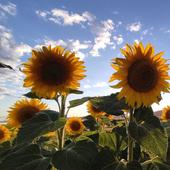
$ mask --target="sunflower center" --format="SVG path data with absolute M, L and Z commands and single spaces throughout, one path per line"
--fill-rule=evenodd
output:
M 68 62 L 69 61 L 64 60 L 64 58 L 47 57 L 47 60 L 43 60 L 45 61 L 41 64 L 39 72 L 41 81 L 48 85 L 59 85 L 64 84 L 69 78 L 70 80 L 70 70 L 71 72 L 70 66 Z
M 147 92 L 151 90 L 155 87 L 158 80 L 158 73 L 157 71 L 148 61 L 144 60 L 138 60 L 131 65 L 128 70 L 128 78 L 127 76 L 128 83 L 135 91 L 140 92 Z
M 40 111 L 38 108 L 32 107 L 28 106 L 30 107 L 25 107 L 20 109 L 18 116 L 18 121 L 22 123 L 29 119 L 31 119 L 34 115 Z
M 76 121 L 75 121 L 70 124 L 70 128 L 74 131 L 78 131 L 81 127 L 80 123 Z
M 170 119 L 170 111 L 169 109 L 166 113 L 166 119 Z
M 3 139 L 4 137 L 4 133 L 1 129 L 0 131 L 0 139 Z

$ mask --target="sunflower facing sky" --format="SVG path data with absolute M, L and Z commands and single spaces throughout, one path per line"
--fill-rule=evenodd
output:
M 89 113 L 94 117 L 99 117 L 106 114 L 105 113 L 105 112 L 102 111 L 98 109 L 93 105 L 91 101 L 88 101 L 87 105 L 87 109 L 88 113 Z
M 1 125 L 0 126 L 0 144 L 9 140 L 11 136 L 10 137 L 10 132 L 5 126 Z
M 47 105 L 41 102 L 41 101 L 37 99 L 33 99 L 27 100 L 28 99 L 23 99 L 18 101 L 10 108 L 10 110 L 8 116 L 8 123 L 11 127 L 15 127 L 17 128 L 21 127 L 22 123 L 31 118 L 37 113 L 41 111 L 41 110 L 45 110 L 47 109 Z
M 170 118 L 170 106 L 166 106 L 168 107 L 163 108 L 161 118 L 163 120 L 169 120 Z
M 117 58 L 113 61 L 112 66 L 116 71 L 112 76 L 111 75 L 110 82 L 111 82 L 115 80 L 119 80 L 119 83 L 112 87 L 118 88 L 122 88 L 118 96 L 119 99 L 125 97 L 126 101 L 129 105 L 133 107 L 148 106 L 155 102 L 158 102 L 159 98 L 161 92 L 168 92 L 169 88 L 169 84 L 167 81 L 169 78 L 168 73 L 169 67 L 168 69 L 168 64 L 166 64 L 166 59 L 162 58 L 163 52 L 157 53 L 159 54 L 154 54 L 154 49 L 151 44 L 148 44 L 145 49 L 143 45 L 144 44 L 140 43 L 139 44 L 135 43 L 133 47 L 127 44 L 125 49 L 121 49 L 122 54 L 126 57 L 124 58 Z
M 64 94 L 67 93 L 68 89 L 75 89 L 79 88 L 80 84 L 79 81 L 85 77 L 84 73 L 85 69 L 84 62 L 79 60 L 80 59 L 76 56 L 74 52 L 73 53 L 67 50 L 66 50 L 60 46 L 57 46 L 53 48 L 50 46 L 46 47 L 42 47 L 42 50 L 38 51 L 33 50 L 32 52 L 32 56 L 29 60 L 29 61 L 24 64 L 25 67 L 23 71 L 25 73 L 26 77 L 24 81 L 24 87 L 31 87 L 33 92 L 35 92 L 38 96 L 46 98 L 53 98 L 58 94 L 56 93 L 60 93 Z
M 66 121 L 65 129 L 67 133 L 68 134 L 72 136 L 76 136 L 82 134 L 82 133 L 85 128 L 84 124 L 83 123 L 81 118 L 77 117 L 70 117 L 72 118 L 68 118 L 67 123 Z

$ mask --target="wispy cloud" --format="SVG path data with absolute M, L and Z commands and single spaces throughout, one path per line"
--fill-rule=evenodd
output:
M 47 21 L 51 21 L 57 24 L 64 25 L 71 25 L 71 26 L 75 24 L 89 23 L 93 21 L 95 17 L 90 13 L 87 11 L 84 12 L 80 14 L 78 13 L 69 12 L 69 11 L 62 9 L 55 8 L 50 11 L 44 11 L 38 10 L 37 9 L 36 14 L 39 16 L 43 18 L 49 20 Z
M 90 52 L 91 55 L 94 56 L 100 56 L 99 51 L 100 49 L 104 49 L 108 46 L 106 45 L 111 45 L 113 44 L 111 40 L 113 29 L 114 31 L 114 24 L 112 20 L 110 19 L 103 21 L 97 26 L 95 24 L 94 29 L 94 31 L 96 35 L 95 39 L 94 40 L 94 45 L 91 51 Z
M 19 44 L 16 43 L 12 34 L 11 30 L 10 30 L 2 25 L 0 25 L 0 62 L 11 65 L 15 70 L 16 71 L 5 69 L 0 69 L 0 83 L 1 91 L 3 91 L 2 95 L 19 95 L 21 91 L 22 87 L 22 84 L 21 84 L 23 76 L 21 72 L 18 69 L 18 67 L 21 63 L 21 57 L 30 51 L 31 51 L 31 47 L 28 45 L 23 43 Z
M 117 45 L 118 45 L 122 44 L 124 40 L 122 35 L 121 34 L 119 35 L 113 37 L 113 38 L 115 41 Z
M 128 24 L 126 28 L 128 31 L 133 32 L 137 32 L 141 30 L 142 26 L 141 22 L 136 22 L 134 23 Z
M 17 12 L 16 5 L 10 2 L 7 3 L 9 4 L 1 4 L 0 2 L 0 17 L 3 18 L 7 16 L 8 15 L 10 15 L 15 16 Z

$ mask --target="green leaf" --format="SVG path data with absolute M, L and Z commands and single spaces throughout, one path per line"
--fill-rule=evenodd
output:
M 26 97 L 33 99 L 35 98 L 36 99 L 43 99 L 41 97 L 37 96 L 35 92 L 29 91 L 31 92 L 29 92 L 23 95 Z
M 74 89 L 69 89 L 69 94 L 83 94 L 83 91 L 78 90 Z
M 142 121 L 148 120 L 150 118 L 148 117 L 154 116 L 153 113 L 153 111 L 151 107 L 141 107 L 137 109 L 135 109 L 134 113 L 134 117 L 136 120 L 136 121 L 140 123 Z
M 41 155 L 41 152 L 39 146 L 35 144 L 32 144 L 27 146 L 19 148 L 19 149 L 9 153 L 5 158 L 0 164 L 0 169 L 3 170 L 48 170 L 49 165 L 50 163 L 50 159 L 45 157 Z
M 142 162 L 142 166 L 143 170 L 169 170 L 170 169 L 170 165 L 169 165 L 165 162 L 161 161 L 161 159 L 157 158 L 158 159 L 149 160 L 143 163 Z
M 12 69 L 12 70 L 14 69 L 10 66 L 2 63 L 0 63 L 0 68 L 5 68 Z
M 154 128 L 154 126 L 147 123 L 146 122 L 140 125 L 138 125 L 134 122 L 133 122 L 129 124 L 129 132 L 132 138 L 134 138 L 139 144 L 145 148 L 148 153 L 152 153 L 159 156 L 161 159 L 166 160 L 167 151 L 168 145 L 168 138 L 166 133 L 162 128 L 162 130 L 158 128 Z M 154 125 L 154 122 L 153 123 Z
M 115 163 L 115 159 L 113 151 L 112 151 L 108 148 L 102 148 L 98 154 L 97 155 L 95 159 L 91 168 L 91 170 L 103 170 L 103 168 L 113 163 L 114 161 Z
M 81 105 L 89 100 L 93 98 L 94 97 L 84 97 L 80 99 L 74 99 L 76 100 L 69 101 L 69 105 L 70 104 L 68 108 L 76 107 L 77 106 Z
M 118 152 L 125 149 L 127 145 L 126 144 L 126 143 L 120 135 L 116 135 L 118 134 L 111 132 L 113 133 L 109 133 L 103 132 L 101 133 L 99 133 L 99 145 L 100 145 L 104 147 L 106 146 L 112 149 L 113 151 Z
M 119 116 L 117 115 L 122 115 L 123 113 L 122 109 L 127 109 L 128 107 L 128 105 L 126 104 L 124 99 L 118 100 L 117 97 L 118 93 L 114 93 L 116 94 L 112 94 L 108 96 L 97 97 L 93 98 L 90 100 L 94 106 L 98 109 L 107 113 L 108 114 L 115 115 Z
M 24 122 L 18 133 L 18 135 L 15 142 L 18 144 L 23 143 L 32 142 L 33 139 L 44 134 L 48 132 L 58 130 L 56 129 L 62 128 L 65 124 L 65 118 L 60 118 L 59 113 L 51 110 L 46 110 L 41 112 L 40 112 L 31 119 L 27 120 L 29 121 Z
M 62 170 L 89 170 L 90 167 L 98 152 L 96 146 L 93 142 L 87 141 L 80 141 L 76 143 L 72 143 L 68 145 L 63 150 L 59 151 L 56 152 L 53 157 L 52 162 L 57 169 Z
M 87 116 L 86 116 L 82 118 L 83 122 L 83 123 L 86 127 L 88 129 L 92 131 L 96 130 L 98 127 L 97 123 L 94 117 L 90 115 L 89 115 Z

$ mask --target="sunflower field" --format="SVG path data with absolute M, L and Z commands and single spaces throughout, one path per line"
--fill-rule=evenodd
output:
M 32 50 L 32 56 L 24 63 L 21 72 L 25 74 L 23 86 L 31 90 L 9 108 L 6 124 L 0 124 L 0 170 L 170 170 L 170 106 L 164 108 L 160 119 L 154 115 L 151 104 L 161 102 L 161 93 L 169 92 L 170 85 L 168 81 L 170 77 L 168 74 L 169 68 L 168 61 L 163 57 L 163 51 L 155 55 L 154 48 L 150 43 L 145 46 L 140 42 L 133 45 L 126 44 L 126 47 L 121 49 L 122 58 L 113 58 L 111 65 L 113 69 L 113 73 L 110 77 L 109 83 L 115 81 L 115 84 L 110 84 L 112 88 L 119 88 L 120 92 L 111 94 L 107 96 L 89 96 L 72 100 L 68 100 L 72 94 L 81 94 L 84 92 L 79 90 L 80 82 L 86 75 L 86 69 L 84 64 L 75 53 L 68 50 L 60 46 L 53 47 L 49 46 L 45 46 L 38 50 Z M 68 115 L 71 108 L 79 106 L 85 103 L 87 101 L 87 110 L 90 114 L 85 117 L 69 117 Z M 56 104 L 56 110 L 50 110 L 47 104 L 41 99 L 53 100 Z M 12 69 L 11 67 L 5 64 L 1 64 L 1 67 Z

